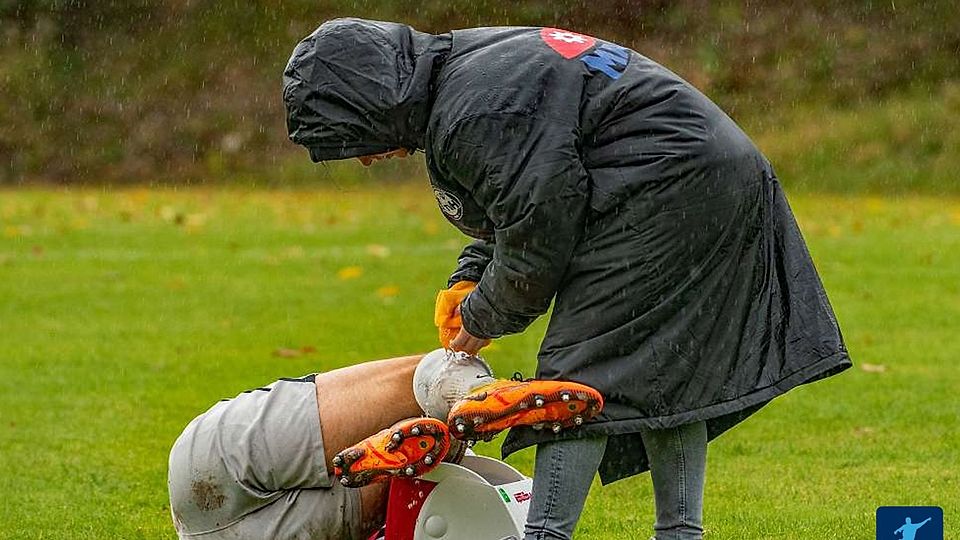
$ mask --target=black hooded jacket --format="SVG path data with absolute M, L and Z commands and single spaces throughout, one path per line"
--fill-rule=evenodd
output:
M 425 34 L 401 24 L 353 19 L 340 19 L 326 23 L 297 45 L 283 74 L 283 96 L 287 111 L 287 126 L 290 140 L 307 147 L 314 162 L 373 154 L 399 148 L 423 149 L 426 127 L 432 104 L 432 83 L 450 46 L 450 37 Z
M 667 69 L 631 50 L 589 36 L 553 28 L 477 28 L 432 37 L 395 23 L 342 19 L 325 23 L 297 46 L 283 75 L 290 139 L 307 147 L 314 161 L 360 156 L 401 147 L 423 149 L 440 210 L 464 233 L 478 239 L 466 248 L 450 281 L 471 280 L 479 284 L 462 305 L 464 326 L 472 335 L 492 338 L 521 331 L 555 304 L 538 359 L 538 378 L 575 380 L 596 387 L 607 398 L 604 413 L 584 427 L 559 434 L 525 428 L 513 429 L 502 447 L 505 454 L 544 440 L 601 434 L 609 437 L 600 477 L 607 483 L 648 468 L 639 429 L 671 427 L 705 419 L 712 439 L 790 388 L 840 372 L 851 365 L 836 320 L 791 212 L 770 165 L 738 127 L 706 97 Z

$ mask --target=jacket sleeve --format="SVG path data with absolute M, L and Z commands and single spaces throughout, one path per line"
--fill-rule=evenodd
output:
M 588 178 L 579 155 L 577 127 L 528 114 L 502 113 L 472 117 L 455 125 L 446 138 L 443 159 L 450 177 L 465 187 L 485 210 L 495 229 L 492 250 L 486 246 L 490 258 L 475 289 L 462 304 L 463 324 L 469 333 L 482 338 L 493 338 L 522 331 L 538 317 L 547 311 L 564 275 L 574 248 L 581 235 L 588 204 Z
M 476 240 L 465 247 L 458 258 L 457 268 L 449 278 L 447 286 L 451 288 L 456 282 L 465 281 L 479 282 L 486 268 L 493 257 L 494 243 L 489 241 L 481 240 Z

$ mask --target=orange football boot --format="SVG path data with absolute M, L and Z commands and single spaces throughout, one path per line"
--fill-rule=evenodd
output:
M 453 436 L 459 439 L 475 440 L 479 439 L 490 440 L 499 432 L 515 426 L 530 426 L 534 429 L 542 429 L 547 426 L 556 433 L 565 428 L 579 426 L 600 412 L 603 407 L 603 398 L 597 390 L 582 384 L 566 381 L 540 380 L 521 380 L 516 376 L 511 380 L 499 380 L 472 390 L 469 394 L 454 404 L 448 416 L 448 425 Z
M 338 453 L 332 460 L 335 474 L 344 487 L 359 487 L 372 483 L 384 481 L 396 476 L 419 476 L 435 468 L 445 457 L 450 447 L 449 429 L 441 420 L 423 417 L 402 420 L 390 427 L 381 431 Z

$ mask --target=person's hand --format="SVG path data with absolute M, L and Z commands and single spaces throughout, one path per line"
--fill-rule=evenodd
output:
M 465 329 L 461 327 L 455 338 L 450 341 L 449 348 L 455 351 L 462 351 L 475 356 L 482 348 L 490 344 L 491 340 L 473 336 Z M 458 305 L 455 310 L 456 316 L 460 317 L 460 309 Z
M 476 286 L 476 282 L 466 281 L 460 281 L 448 289 L 439 292 L 436 301 L 434 322 L 438 329 L 440 345 L 448 349 L 452 340 L 457 336 L 461 329 L 462 323 L 459 310 L 459 305 L 463 300 Z

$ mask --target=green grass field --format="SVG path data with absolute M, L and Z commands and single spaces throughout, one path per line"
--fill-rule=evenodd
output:
M 156 190 L 0 191 L 0 538 L 87 539 L 174 538 L 167 501 L 165 473 L 168 448 L 187 422 L 214 402 L 273 379 L 434 348 L 431 306 L 464 241 L 437 211 L 425 182 L 377 188 L 344 186 L 332 191 Z M 705 525 L 710 539 L 873 539 L 873 514 L 878 505 L 941 505 L 946 515 L 947 539 L 960 535 L 960 200 L 792 194 L 791 199 L 841 323 L 856 367 L 840 376 L 789 393 L 710 446 Z M 592 491 L 577 539 L 648 538 L 654 514 L 649 476 L 643 475 Z M 526 334 L 499 340 L 486 355 L 500 373 L 532 372 L 543 321 Z M 533 452 L 512 456 L 509 462 L 530 474 Z M 497 454 L 497 443 L 478 446 L 482 453 Z

